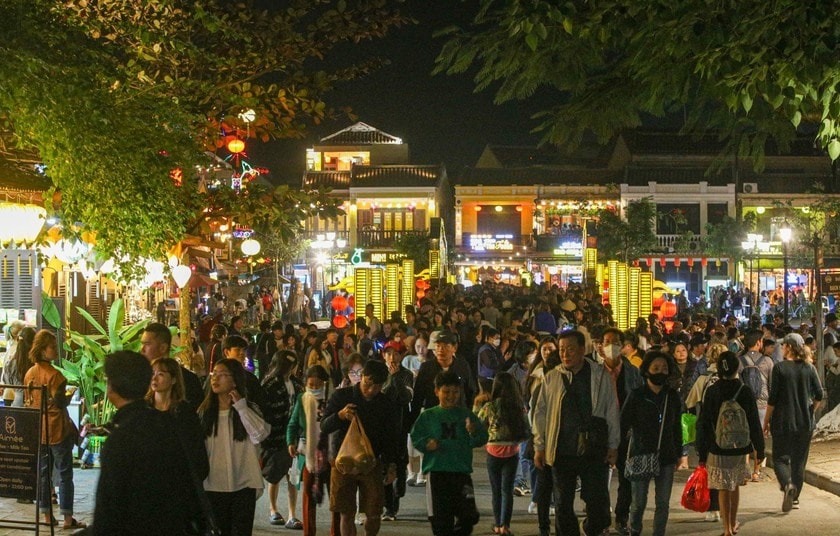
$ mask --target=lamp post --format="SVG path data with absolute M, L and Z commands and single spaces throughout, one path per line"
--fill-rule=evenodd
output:
M 757 255 L 759 244 L 763 241 L 763 236 L 759 234 L 749 233 L 747 235 L 747 240 L 741 242 L 742 249 L 746 251 L 750 251 L 750 268 L 749 279 L 751 287 L 750 307 L 751 313 L 754 313 L 758 303 L 758 293 L 760 293 L 760 266 L 759 269 L 759 273 L 758 284 L 754 287 L 752 287 L 753 272 L 753 263 Z
M 334 274 L 333 249 L 337 248 L 342 249 L 347 246 L 347 241 L 341 238 L 337 238 L 336 232 L 327 232 L 329 233 L 316 235 L 316 239 L 311 242 L 310 247 L 316 251 L 316 259 L 322 268 L 322 274 L 321 278 L 322 286 L 322 301 L 325 305 L 322 308 L 322 314 L 326 312 L 326 264 L 327 256 L 329 257 L 330 274 Z
M 783 294 L 784 316 L 784 324 L 787 325 L 789 317 L 788 290 L 788 254 L 787 247 L 792 235 L 792 230 L 785 221 L 779 232 L 783 248 Z

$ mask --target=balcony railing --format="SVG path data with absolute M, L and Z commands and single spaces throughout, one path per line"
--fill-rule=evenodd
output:
M 400 239 L 407 236 L 418 237 L 423 237 L 428 236 L 428 231 L 382 230 L 357 230 L 357 247 L 366 248 L 386 248 L 393 247 L 396 242 Z
M 681 235 L 677 234 L 658 234 L 657 236 L 658 244 L 659 248 L 663 249 L 667 251 L 671 248 L 673 248 L 674 243 L 679 239 Z
M 345 230 L 341 231 L 303 231 L 303 238 L 310 240 L 318 240 L 320 235 L 326 238 L 326 235 L 330 235 L 334 234 L 336 240 L 343 240 L 349 244 L 349 231 Z

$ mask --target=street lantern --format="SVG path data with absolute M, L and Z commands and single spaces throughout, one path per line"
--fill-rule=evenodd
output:
M 261 244 L 256 240 L 252 239 L 248 239 L 243 241 L 240 247 L 243 254 L 247 256 L 253 256 L 259 253 L 261 249 Z
M 192 271 L 190 267 L 186 265 L 179 264 L 171 269 L 171 272 L 173 279 L 179 288 L 183 288 L 187 285 L 192 275 Z
M 784 314 L 784 324 L 788 325 L 789 315 L 788 290 L 788 243 L 792 237 L 792 231 L 786 221 L 779 230 L 779 234 L 782 242 L 783 250 L 783 292 Z

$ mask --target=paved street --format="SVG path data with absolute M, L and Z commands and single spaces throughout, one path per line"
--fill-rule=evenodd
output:
M 780 513 L 782 494 L 778 491 L 772 470 L 768 469 L 765 481 L 742 488 L 741 521 L 743 525 L 740 535 L 759 534 L 763 536 L 788 535 L 805 530 L 809 536 L 835 535 L 840 525 L 840 497 L 807 485 L 801 496 L 802 507 L 787 514 Z M 721 531 L 720 524 L 703 522 L 703 515 L 686 511 L 679 505 L 681 491 L 689 472 L 683 471 L 678 474 L 672 498 L 668 535 L 702 535 L 717 536 Z M 409 488 L 397 522 L 383 522 L 381 535 L 426 534 L 430 532 L 425 513 L 425 497 L 423 488 Z M 476 535 L 491 535 L 490 494 L 484 464 L 484 453 L 477 449 L 475 478 L 478 503 L 483 517 L 475 531 Z M 75 470 L 77 516 L 80 520 L 91 521 L 96 480 L 99 470 Z M 536 516 L 527 514 L 528 498 L 516 498 L 512 531 L 519 536 L 538 535 Z M 291 536 L 298 532 L 268 525 L 267 499 L 265 495 L 259 500 L 254 534 L 261 536 L 284 534 Z M 0 519 L 32 519 L 34 508 L 18 505 L 13 499 L 0 499 Z M 327 509 L 319 509 L 319 534 L 327 534 Z M 0 529 L 0 536 L 29 533 L 23 529 Z M 649 534 L 653 499 L 651 490 L 648 513 L 645 517 L 647 525 L 645 534 Z M 285 495 L 281 491 L 280 504 L 285 504 Z M 50 533 L 44 526 L 42 534 Z

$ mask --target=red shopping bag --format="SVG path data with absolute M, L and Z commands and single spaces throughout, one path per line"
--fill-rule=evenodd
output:
M 704 464 L 697 467 L 689 478 L 682 494 L 681 501 L 681 505 L 686 509 L 698 512 L 704 512 L 708 511 L 710 504 L 710 493 L 708 485 L 708 474 Z

